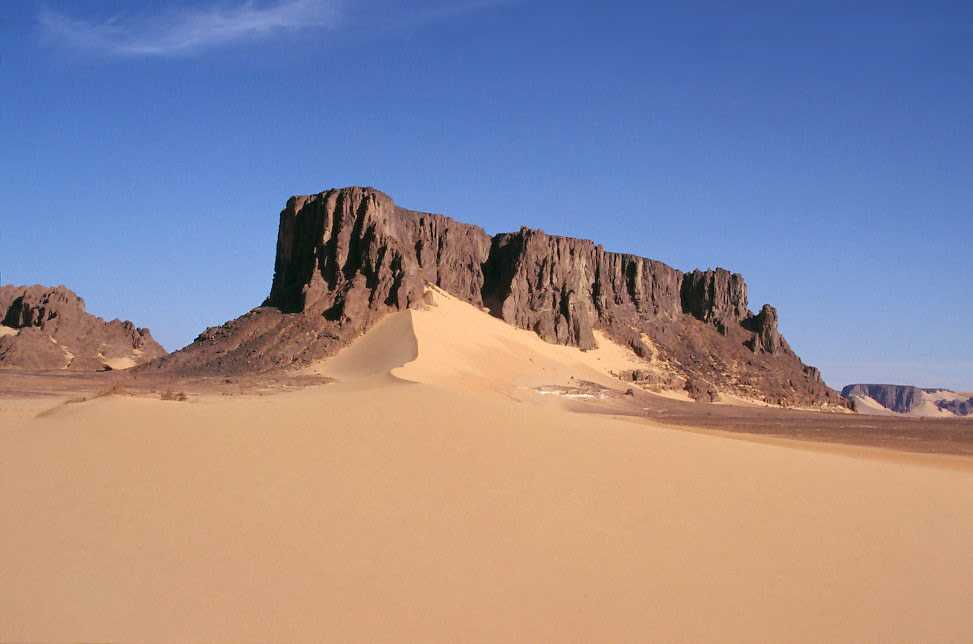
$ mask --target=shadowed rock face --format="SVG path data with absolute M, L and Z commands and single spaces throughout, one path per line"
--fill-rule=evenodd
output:
M 764 352 L 765 353 L 776 354 L 789 349 L 778 328 L 778 315 L 776 309 L 769 304 L 765 304 L 757 315 L 749 317 L 743 320 L 743 326 L 754 333 L 753 337 L 745 344 L 756 353 Z
M 672 319 L 680 314 L 679 284 L 681 273 L 661 263 L 634 256 L 606 252 L 591 241 L 546 235 L 540 231 L 525 228 L 516 233 L 498 235 L 492 239 L 491 253 L 486 268 L 486 281 L 482 290 L 483 300 L 493 314 L 511 324 L 534 331 L 547 341 L 588 349 L 595 347 L 593 329 L 640 318 Z
M 83 300 L 66 287 L 24 286 L 0 286 L 0 315 L 5 332 L 0 338 L 0 367 L 14 367 L 28 369 L 49 369 L 98 370 L 117 359 L 129 359 L 136 364 L 146 362 L 164 355 L 165 351 L 152 337 L 148 329 L 135 327 L 132 322 L 117 320 L 107 321 L 86 312 Z
M 870 384 L 847 385 L 841 392 L 847 399 L 857 395 L 871 398 L 887 409 L 899 413 L 907 413 L 923 401 L 923 390 L 917 387 L 904 385 Z
M 398 208 L 388 196 L 372 188 L 355 187 L 291 198 L 280 215 L 275 272 L 270 294 L 262 306 L 227 324 L 207 330 L 190 346 L 157 362 L 151 367 L 190 373 L 227 373 L 289 367 L 332 354 L 387 313 L 420 305 L 426 284 L 432 284 L 516 326 L 534 331 L 546 341 L 590 349 L 596 345 L 594 330 L 599 329 L 648 358 L 664 363 L 694 391 L 711 393 L 715 388 L 786 404 L 842 404 L 839 395 L 823 385 L 816 370 L 802 364 L 777 331 L 777 311 L 767 306 L 755 317 L 748 309 L 746 284 L 741 276 L 722 269 L 683 273 L 660 262 L 638 256 L 608 252 L 592 241 L 555 236 L 527 228 L 491 237 L 480 228 L 447 217 Z
M 966 416 L 973 413 L 973 397 L 966 398 L 966 394 L 957 394 L 946 389 L 922 388 L 906 385 L 872 384 L 856 384 L 846 386 L 842 391 L 842 395 L 850 399 L 854 397 L 866 397 L 872 399 L 886 409 L 897 413 L 908 414 L 918 407 L 924 402 L 929 401 L 939 410 L 948 412 L 957 416 Z
M 747 299 L 747 286 L 741 275 L 732 273 L 722 269 L 704 271 L 694 270 L 683 277 L 681 290 L 683 311 L 705 322 L 711 323 L 722 332 L 750 316 Z
M 426 283 L 435 283 L 452 293 L 478 304 L 483 281 L 482 267 L 490 250 L 490 237 L 476 226 L 457 223 L 447 217 L 398 209 L 387 196 L 375 190 L 353 188 L 344 190 L 333 190 L 311 197 L 295 197 L 290 199 L 280 217 L 274 279 L 270 295 L 263 305 L 284 311 L 321 314 L 327 319 L 356 326 L 389 309 L 403 309 L 419 303 Z
M 936 401 L 937 407 L 943 411 L 947 411 L 958 416 L 966 416 L 973 415 L 973 397 L 965 399 L 943 400 Z

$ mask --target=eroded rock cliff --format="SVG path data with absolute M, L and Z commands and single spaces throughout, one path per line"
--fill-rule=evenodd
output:
M 148 329 L 136 327 L 131 321 L 112 320 L 108 322 L 87 312 L 83 300 L 66 287 L 26 286 L 0 286 L 0 367 L 13 367 L 27 369 L 51 369 L 96 370 L 115 367 L 127 367 L 149 361 L 164 355 L 165 351 L 152 337 Z
M 709 400 L 717 390 L 789 405 L 841 404 L 842 398 L 823 384 L 816 369 L 803 365 L 778 332 L 776 310 L 766 305 L 756 316 L 748 310 L 746 282 L 740 275 L 721 269 L 683 273 L 660 262 L 638 256 L 608 252 L 592 241 L 555 236 L 527 228 L 491 237 L 479 227 L 441 216 L 398 208 L 388 196 L 375 189 L 354 187 L 291 198 L 280 215 L 275 272 L 270 294 L 262 306 L 227 324 L 206 330 L 192 345 L 155 363 L 151 367 L 189 373 L 228 373 L 289 367 L 332 354 L 388 312 L 420 305 L 426 284 L 432 284 L 516 326 L 534 331 L 546 341 L 588 349 L 596 346 L 595 329 L 627 345 L 667 374 L 667 382 Z
M 877 384 L 852 384 L 843 388 L 842 395 L 849 399 L 854 409 L 869 413 L 869 401 L 891 412 L 908 415 L 932 416 L 940 412 L 956 416 L 968 416 L 973 414 L 973 394 L 957 392 L 942 388 L 921 388 L 909 385 Z
M 872 399 L 885 408 L 896 413 L 908 413 L 923 401 L 923 389 L 914 386 L 879 384 L 857 384 L 846 386 L 842 391 L 842 395 L 848 398 L 855 396 L 864 396 Z

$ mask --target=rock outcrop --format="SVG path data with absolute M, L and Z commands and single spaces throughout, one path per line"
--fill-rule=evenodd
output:
M 743 326 L 755 334 L 746 344 L 755 353 L 762 353 L 776 354 L 790 349 L 779 331 L 778 324 L 778 315 L 776 309 L 769 304 L 765 304 L 757 315 L 748 317 L 742 321 Z
M 0 367 L 39 370 L 51 369 L 98 370 L 131 366 L 149 361 L 164 355 L 165 351 L 152 337 L 148 329 L 138 328 L 130 321 L 113 320 L 109 322 L 86 312 L 83 300 L 70 290 L 62 286 L 52 288 L 39 285 L 29 286 L 0 286 Z
M 843 388 L 842 395 L 849 399 L 855 396 L 862 396 L 870 398 L 888 410 L 898 413 L 908 413 L 923 401 L 923 390 L 917 387 L 905 385 L 873 384 L 853 384 Z
M 943 411 L 950 413 L 957 416 L 969 416 L 973 415 L 973 396 L 955 399 L 943 399 L 936 402 L 938 408 Z
M 876 406 L 898 414 L 917 416 L 951 415 L 956 416 L 968 416 L 973 414 L 973 395 L 959 393 L 941 388 L 921 388 L 909 385 L 871 384 L 853 384 L 843 388 L 842 393 L 851 403 L 855 410 L 865 413 L 873 412 Z
M 742 276 L 720 269 L 704 271 L 695 270 L 683 276 L 681 291 L 683 311 L 705 322 L 713 324 L 721 333 L 749 317 L 747 287 Z
M 513 325 L 534 331 L 546 341 L 589 349 L 596 346 L 595 330 L 600 330 L 667 371 L 666 381 L 684 385 L 706 400 L 718 390 L 788 405 L 843 404 L 839 395 L 823 384 L 816 369 L 804 366 L 779 334 L 776 310 L 766 305 L 756 316 L 748 310 L 746 281 L 740 275 L 720 269 L 684 273 L 655 260 L 608 251 L 591 241 L 550 235 L 531 229 L 491 236 L 477 226 L 461 223 L 448 217 L 402 209 L 378 189 L 354 187 L 291 198 L 280 215 L 275 272 L 270 294 L 262 305 L 238 319 L 205 331 L 192 345 L 147 367 L 187 373 L 232 373 L 302 365 L 335 352 L 388 312 L 419 306 L 427 284 L 435 285 Z

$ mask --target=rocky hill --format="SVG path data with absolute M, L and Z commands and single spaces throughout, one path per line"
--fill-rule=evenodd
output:
M 696 399 L 715 400 L 721 392 L 787 405 L 844 404 L 842 397 L 824 385 L 817 370 L 802 363 L 779 333 L 777 310 L 765 304 L 756 315 L 748 309 L 747 286 L 742 276 L 720 269 L 683 273 L 660 262 L 633 255 L 608 252 L 592 241 L 555 236 L 529 229 L 490 236 L 482 228 L 443 216 L 398 208 L 389 197 L 376 189 L 355 187 L 290 198 L 280 215 L 275 271 L 269 297 L 260 306 L 231 322 L 205 330 L 191 345 L 146 367 L 186 374 L 223 374 L 260 371 L 302 365 L 336 352 L 388 312 L 421 306 L 427 285 L 433 284 L 513 325 L 534 331 L 546 341 L 588 349 L 595 346 L 595 328 L 646 358 L 646 370 L 621 375 L 648 387 L 685 389 Z
M 166 354 L 165 350 L 153 339 L 148 329 L 136 327 L 132 322 L 117 320 L 107 321 L 86 312 L 83 299 L 63 286 L 53 287 L 4 285 L 0 290 L 0 368 L 94 370 L 103 370 L 107 368 L 125 368 L 152 360 Z
M 851 403 L 854 409 L 862 413 L 874 413 L 883 411 L 912 416 L 973 416 L 973 394 L 956 392 L 942 388 L 922 388 L 906 385 L 872 384 L 854 384 L 844 387 L 842 393 Z

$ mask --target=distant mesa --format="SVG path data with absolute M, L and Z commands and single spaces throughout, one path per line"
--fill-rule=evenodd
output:
M 90 371 L 127 368 L 153 360 L 165 354 L 165 350 L 153 339 L 148 329 L 136 327 L 131 321 L 113 320 L 109 322 L 87 312 L 82 298 L 64 286 L 48 287 L 40 285 L 26 286 L 0 285 L 0 368 L 17 368 L 35 370 L 65 369 L 79 371 Z
M 594 329 L 631 348 L 650 363 L 653 381 L 660 387 L 683 389 L 699 400 L 715 400 L 721 392 L 788 406 L 845 405 L 843 398 L 824 384 L 816 368 L 804 365 L 778 331 L 778 311 L 766 304 L 756 315 L 748 309 L 747 286 L 742 276 L 720 268 L 684 273 L 652 259 L 607 251 L 592 241 L 556 236 L 528 228 L 491 236 L 481 228 L 443 216 L 399 208 L 388 195 L 372 188 L 350 187 L 290 198 L 280 214 L 274 277 L 267 300 L 243 316 L 202 333 L 191 345 L 141 368 L 191 375 L 245 373 L 301 366 L 336 353 L 390 312 L 422 306 L 424 290 L 431 284 L 515 326 L 533 331 L 548 342 L 588 349 L 596 347 Z
M 973 393 L 961 393 L 942 388 L 923 388 L 907 385 L 873 384 L 853 384 L 845 387 L 841 392 L 850 402 L 856 412 L 870 414 L 898 414 L 916 417 L 973 417 Z

